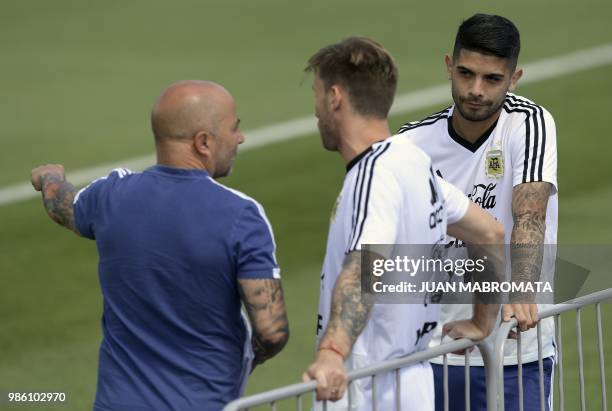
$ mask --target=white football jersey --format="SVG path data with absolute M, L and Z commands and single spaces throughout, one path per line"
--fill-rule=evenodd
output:
M 508 93 L 499 120 L 473 144 L 464 140 L 456 133 L 451 124 L 454 105 L 420 121 L 408 123 L 401 127 L 399 132 L 422 149 L 431 157 L 435 171 L 438 175 L 461 190 L 474 202 L 494 216 L 505 228 L 505 243 L 510 244 L 513 225 L 512 206 L 512 193 L 515 186 L 524 183 L 545 181 L 552 184 L 553 188 L 548 203 L 546 221 L 545 244 L 556 244 L 558 217 L 556 132 L 554 121 L 550 113 L 540 106 L 522 97 Z M 441 323 L 472 317 L 472 305 L 442 305 L 441 310 Z M 536 329 L 522 334 L 523 362 L 537 361 L 537 340 Z M 554 320 L 551 318 L 541 321 L 544 357 L 554 355 Z M 508 365 L 517 363 L 516 342 L 511 340 L 506 342 L 504 363 Z M 542 272 L 554 272 L 554 257 L 549 254 L 549 258 L 543 261 Z M 464 365 L 464 356 L 449 355 L 449 365 Z M 471 356 L 471 365 L 482 365 L 480 354 L 477 349 Z M 440 343 L 441 327 L 438 327 L 429 345 L 434 346 Z M 446 242 L 457 244 L 456 240 L 449 236 Z
M 405 138 L 393 136 L 375 144 L 348 164 L 346 177 L 332 212 L 320 288 L 320 299 L 317 326 L 317 340 L 322 337 L 328 323 L 334 286 L 341 271 L 345 257 L 351 251 L 360 250 L 363 244 L 444 244 L 448 217 L 451 223 L 464 217 L 470 201 L 458 190 L 440 180 L 433 172 L 430 158 L 421 150 Z M 354 345 L 352 353 L 346 363 L 347 368 L 362 367 L 383 360 L 409 354 L 427 347 L 432 331 L 438 323 L 439 304 L 375 304 L 368 322 Z M 437 217 L 432 220 L 432 213 Z

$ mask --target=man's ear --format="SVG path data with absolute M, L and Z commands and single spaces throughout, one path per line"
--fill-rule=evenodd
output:
M 523 73 L 523 69 L 521 68 L 517 68 L 513 74 L 511 78 L 511 83 L 509 89 L 510 91 L 514 91 L 520 78 L 522 77 Z
M 200 130 L 194 135 L 193 140 L 194 147 L 197 152 L 202 155 L 209 157 L 211 153 L 211 150 L 214 146 L 214 136 L 209 132 L 204 130 Z
M 343 98 L 343 90 L 340 86 L 336 85 L 332 85 L 327 93 L 329 107 L 332 111 L 336 111 L 341 107 Z
M 447 54 L 444 60 L 447 71 L 448 78 L 450 81 L 451 77 L 453 64 L 453 60 L 451 56 Z

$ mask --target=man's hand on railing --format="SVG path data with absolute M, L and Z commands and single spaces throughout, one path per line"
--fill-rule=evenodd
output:
M 525 331 L 536 326 L 539 320 L 538 317 L 538 308 L 537 304 L 519 303 L 515 303 L 513 304 L 505 304 L 502 308 L 502 321 L 507 323 L 513 317 L 517 319 L 519 331 Z M 516 339 L 517 335 L 516 331 L 511 330 L 507 338 Z
M 303 382 L 316 380 L 317 384 L 317 393 L 316 400 L 321 401 L 326 400 L 337 401 L 344 395 L 348 382 L 348 376 L 344 366 L 344 359 L 340 354 L 333 350 L 323 348 L 318 351 L 315 361 L 307 370 L 303 375 Z
M 461 320 L 449 322 L 444 325 L 442 331 L 442 339 L 446 336 L 453 339 L 457 339 L 466 338 L 473 341 L 479 341 L 487 337 L 489 333 L 484 329 L 482 328 L 471 319 L 467 319 L 465 320 Z M 462 350 L 452 353 L 460 355 L 464 355 L 466 350 Z M 473 351 L 474 347 L 470 347 L 469 352 Z
M 499 311 L 499 304 L 484 304 L 480 303 L 474 305 L 474 310 L 473 317 L 469 319 L 449 322 L 445 324 L 442 329 L 442 339 L 446 336 L 455 339 L 466 338 L 476 342 L 484 339 L 492 332 L 496 322 L 497 315 Z M 465 354 L 465 349 L 459 352 L 455 352 L 455 354 Z

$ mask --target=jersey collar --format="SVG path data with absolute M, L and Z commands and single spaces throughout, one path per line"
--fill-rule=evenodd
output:
M 372 151 L 372 145 L 365 150 L 353 158 L 346 166 L 346 172 L 348 173 L 365 155 Z
M 492 124 L 490 128 L 485 131 L 474 143 L 471 143 L 459 135 L 455 130 L 452 125 L 452 115 L 447 120 L 448 130 L 448 134 L 454 141 L 473 153 L 477 151 L 487 140 L 497 125 L 499 118 Z
M 182 177 L 208 177 L 209 175 L 206 169 L 190 169 L 173 167 L 164 165 L 157 164 L 145 170 L 158 173 Z

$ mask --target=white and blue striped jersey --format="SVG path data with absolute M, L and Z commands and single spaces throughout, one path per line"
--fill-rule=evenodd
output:
M 556 132 L 554 120 L 550 113 L 542 107 L 523 97 L 508 93 L 499 118 L 496 123 L 473 144 L 461 138 L 453 129 L 451 119 L 455 106 L 449 107 L 422 120 L 408 123 L 400 128 L 400 135 L 417 145 L 430 156 L 436 173 L 462 191 L 475 203 L 483 208 L 505 226 L 505 243 L 510 244 L 513 225 L 512 206 L 512 189 L 519 184 L 542 181 L 551 183 L 553 187 L 548 203 L 546 221 L 545 244 L 556 244 L 558 219 L 557 174 Z M 444 305 L 441 309 L 441 323 L 471 317 L 472 305 Z M 523 334 L 523 362 L 537 361 L 536 329 Z M 554 333 L 553 318 L 541 322 L 545 356 L 554 355 L 553 337 Z M 517 363 L 516 342 L 512 340 L 506 343 L 504 364 L 513 364 Z M 554 272 L 554 257 L 548 253 L 548 259 L 543 262 L 542 273 L 548 275 Z M 449 365 L 465 365 L 463 356 L 449 355 Z M 481 353 L 474 351 L 470 360 L 472 365 L 482 365 Z M 441 335 L 439 326 L 435 333 L 430 345 L 439 345 Z M 446 241 L 450 243 L 457 240 L 449 236 Z
M 444 242 L 447 224 L 456 222 L 465 216 L 469 202 L 460 191 L 440 180 L 433 172 L 430 159 L 423 151 L 405 139 L 394 136 L 375 144 L 348 164 L 346 177 L 332 213 L 320 288 L 320 297 L 317 327 L 317 339 L 321 338 L 329 320 L 334 285 L 342 269 L 342 264 L 347 253 L 361 248 L 365 244 L 436 244 Z M 438 320 L 438 306 L 434 304 L 376 304 L 365 328 L 353 347 L 353 354 L 367 357 L 367 363 L 409 354 L 427 347 L 430 333 L 422 330 L 432 331 Z M 437 217 L 432 225 L 432 213 Z
M 444 242 L 447 224 L 463 219 L 469 205 L 467 197 L 458 190 L 435 175 L 429 157 L 408 140 L 395 136 L 375 144 L 348 164 L 346 177 L 332 213 L 320 288 L 320 298 L 317 325 L 317 340 L 322 337 L 329 320 L 333 291 L 347 253 L 361 248 L 367 244 L 440 244 Z M 357 339 L 345 364 L 348 370 L 361 368 L 383 360 L 407 355 L 426 348 L 439 319 L 439 304 L 375 304 L 365 328 Z M 433 379 L 429 365 L 425 363 L 401 369 L 401 379 L 412 383 L 402 388 L 402 410 L 433 410 Z M 377 379 L 376 399 L 372 397 L 373 393 L 370 379 L 359 380 L 350 385 L 352 410 L 369 410 L 373 401 L 382 409 L 396 409 L 395 379 L 392 373 Z M 347 393 L 340 401 L 326 404 L 328 410 L 348 410 Z M 322 409 L 322 404 L 315 403 L 315 410 Z

